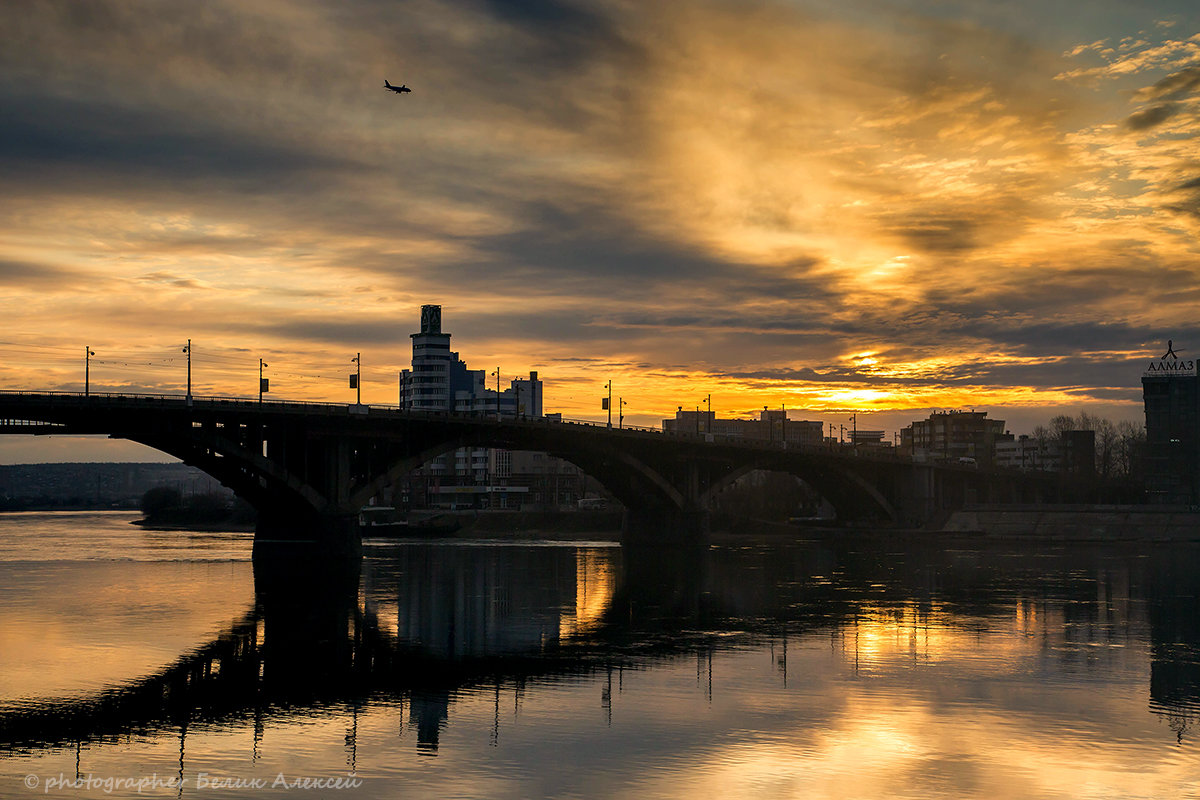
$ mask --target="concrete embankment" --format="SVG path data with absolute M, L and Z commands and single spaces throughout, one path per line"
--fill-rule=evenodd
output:
M 1058 506 L 975 506 L 952 512 L 939 529 L 942 533 L 963 534 L 981 534 L 989 537 L 1023 539 L 1089 541 L 1200 541 L 1200 512 L 1185 506 L 1062 505 Z

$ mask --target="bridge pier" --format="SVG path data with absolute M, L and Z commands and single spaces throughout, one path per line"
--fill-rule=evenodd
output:
M 344 513 L 304 514 L 281 508 L 259 508 L 253 551 L 253 560 L 314 560 L 358 563 L 363 553 L 357 514 Z
M 643 546 L 708 546 L 711 524 L 710 511 L 698 510 L 657 509 L 653 510 L 630 509 L 625 512 L 621 542 L 626 545 Z

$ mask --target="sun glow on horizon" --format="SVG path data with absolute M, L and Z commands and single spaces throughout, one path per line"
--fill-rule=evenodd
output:
M 351 356 L 364 353 L 364 400 L 393 403 L 420 304 L 444 304 L 456 347 L 470 367 L 520 375 L 536 369 L 547 383 L 547 409 L 597 419 L 600 386 L 612 379 L 643 425 L 712 396 L 725 416 L 784 406 L 805 414 L 982 406 L 1036 408 L 1122 406 L 1133 417 L 1140 399 L 1135 362 L 1167 340 L 1198 342 L 1200 103 L 1200 12 L 1139 15 L 1111 10 L 1081 21 L 1055 17 L 1031 1 L 983 19 L 968 5 L 926 3 L 863 10 L 767 0 L 750 12 L 703 0 L 681 9 L 593 0 L 577 7 L 590 24 L 569 30 L 486 5 L 453 14 L 431 6 L 417 15 L 330 16 L 308 3 L 255 8 L 218 0 L 219 12 L 199 20 L 169 5 L 63 17 L 51 7 L 0 11 L 18 30 L 0 92 L 15 121 L 0 138 L 7 193 L 0 203 L 0 279 L 7 344 L 0 344 L 0 387 L 81 390 L 81 348 L 97 350 L 92 383 L 98 391 L 182 392 L 185 378 L 175 348 L 192 339 L 197 392 L 253 396 L 259 357 L 271 364 L 271 397 L 340 402 Z M 412 95 L 382 97 L 377 79 L 401 51 L 414 72 Z M 714 103 L 713 85 L 737 85 Z

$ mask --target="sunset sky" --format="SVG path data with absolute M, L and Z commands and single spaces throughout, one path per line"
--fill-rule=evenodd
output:
M 468 366 L 513 376 L 536 368 L 545 382 L 546 409 L 599 420 L 603 384 L 611 378 L 633 424 L 651 425 L 710 394 L 721 417 L 786 405 L 795 419 L 817 419 L 891 431 L 937 408 L 983 408 L 1021 434 L 1059 412 L 1141 420 L 1141 368 L 1172 340 L 1185 358 L 1200 352 L 1200 6 L 1193 0 L 813 0 L 613 2 L 62 2 L 0 4 L 0 285 L 0 389 L 83 390 L 84 347 L 92 347 L 92 390 L 182 392 L 187 375 L 182 345 L 193 340 L 195 392 L 253 395 L 263 357 L 275 399 L 353 401 L 345 378 L 362 352 L 365 402 L 394 403 L 422 303 L 441 303 L 445 329 Z M 0 461 L 70 458 L 71 440 L 17 445 L 0 444 Z M 385 92 L 383 79 L 412 87 L 411 95 Z

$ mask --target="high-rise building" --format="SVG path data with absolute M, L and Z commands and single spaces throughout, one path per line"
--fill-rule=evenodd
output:
M 1180 359 L 1169 340 L 1165 355 L 1150 361 L 1142 377 L 1146 430 L 1146 484 L 1149 500 L 1153 503 L 1194 505 L 1200 501 L 1200 387 L 1200 382 L 1195 359 Z
M 490 413 L 530 417 L 542 417 L 542 385 L 535 370 L 527 377 L 510 377 L 507 388 L 501 389 L 498 376 L 495 390 L 490 388 L 487 370 L 470 370 L 450 348 L 451 335 L 441 330 L 441 305 L 424 305 L 421 309 L 421 330 L 412 334 L 412 369 L 401 370 L 399 402 L 401 409 Z
M 462 448 L 436 458 L 408 477 L 401 502 L 410 505 L 462 508 L 508 508 L 535 505 L 561 507 L 582 495 L 586 475 L 568 462 L 542 454 L 517 453 L 493 448 Z M 400 372 L 400 408 L 418 411 L 437 411 L 538 419 L 543 416 L 543 385 L 535 370 L 526 377 L 510 377 L 504 387 L 497 371 L 471 370 L 450 347 L 451 334 L 442 331 L 441 305 L 423 305 L 419 332 L 412 334 L 412 368 Z M 526 471 L 524 464 L 536 465 Z
M 401 388 L 400 407 L 409 409 L 450 411 L 452 407 L 451 370 L 453 362 L 458 362 L 457 355 L 450 352 L 450 334 L 441 331 L 441 307 L 437 305 L 424 305 L 421 309 L 420 331 L 412 334 L 412 370 L 402 370 L 400 384 Z

